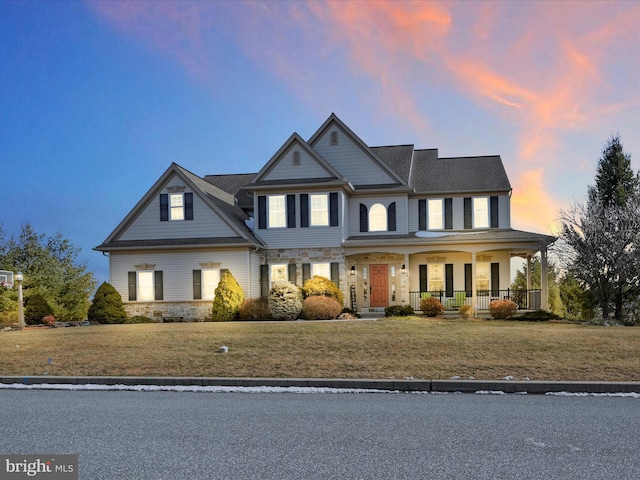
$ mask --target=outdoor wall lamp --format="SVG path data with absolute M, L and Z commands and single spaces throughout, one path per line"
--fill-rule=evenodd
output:
M 350 275 L 355 277 L 356 273 L 355 265 L 352 265 L 350 271 Z
M 401 274 L 404 275 L 406 274 L 406 268 L 404 263 L 401 268 Z

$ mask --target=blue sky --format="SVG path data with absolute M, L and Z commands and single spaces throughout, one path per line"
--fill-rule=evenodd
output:
M 80 258 L 100 281 L 108 280 L 108 259 L 91 249 L 102 242 L 173 161 L 199 175 L 257 172 L 294 131 L 307 139 L 333 111 L 369 145 L 415 144 L 416 148 L 439 148 L 441 156 L 501 155 L 513 186 L 512 227 L 551 234 L 559 211 L 584 198 L 605 140 L 619 132 L 634 169 L 639 169 L 640 131 L 640 2 L 221 2 L 116 2 L 18 2 L 0 1 L 0 177 L 4 193 L 0 218 L 6 235 L 16 235 L 25 222 L 49 236 L 59 231 L 81 250 Z

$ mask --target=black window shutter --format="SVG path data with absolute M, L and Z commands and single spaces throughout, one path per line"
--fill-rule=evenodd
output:
M 471 229 L 472 227 L 472 201 L 471 197 L 465 197 L 464 200 L 464 229 Z
M 447 297 L 453 297 L 454 294 L 453 289 L 454 285 L 453 272 L 453 264 L 445 264 L 445 289 L 446 293 L 445 293 Z
M 498 196 L 490 196 L 490 228 L 499 228 L 499 219 L 498 200 Z
M 260 287 L 261 297 L 267 297 L 269 292 L 269 265 L 260 265 Z
M 424 264 L 423 265 L 419 265 L 419 277 L 420 291 L 421 293 L 426 292 L 428 291 L 427 274 L 427 266 L 428 265 Z
M 360 232 L 367 232 L 368 230 L 368 209 L 365 204 L 360 204 Z
M 169 217 L 168 196 L 168 194 L 160 194 L 160 220 L 163 221 L 168 221 Z
M 295 198 L 295 194 L 290 194 L 286 196 L 287 220 L 287 228 L 296 228 L 296 219 Z
M 473 294 L 472 289 L 472 264 L 464 264 L 465 280 L 465 286 L 466 296 L 471 298 Z
M 339 263 L 337 262 L 333 262 L 331 263 L 330 264 L 330 271 L 331 279 L 329 279 L 339 287 Z
M 453 215 L 452 202 L 452 198 L 445 198 L 444 201 L 445 226 L 445 229 L 449 230 L 453 229 Z
M 302 278 L 303 284 L 311 277 L 310 272 L 310 265 L 309 263 L 306 263 L 302 264 Z
M 499 263 L 491 263 L 491 297 L 498 297 L 500 293 L 499 294 L 500 286 L 500 280 Z
M 155 295 L 155 300 L 163 300 L 163 271 L 155 271 L 154 273 Z
M 338 206 L 338 194 L 334 192 L 329 194 L 329 200 L 330 222 L 330 226 L 339 226 L 338 216 L 339 218 L 338 211 L 339 213 Z
M 184 216 L 185 220 L 193 220 L 194 216 L 193 205 L 193 193 L 189 192 L 184 194 Z
M 196 300 L 202 299 L 202 270 L 193 270 L 193 299 Z
M 387 231 L 396 231 L 396 202 L 392 202 L 389 206 L 388 208 L 387 217 Z
M 131 272 L 128 272 L 128 297 L 129 301 L 136 301 L 137 299 L 137 276 L 135 271 Z
M 296 274 L 297 270 L 296 265 L 295 263 L 291 263 L 289 264 L 288 265 L 288 281 L 294 284 L 296 284 Z
M 420 199 L 418 203 L 418 207 L 419 223 L 418 230 L 423 231 L 427 229 L 426 224 L 426 199 Z
M 267 223 L 266 200 L 266 196 L 260 195 L 258 198 L 258 229 L 267 229 Z
M 300 210 L 301 227 L 309 227 L 309 194 L 300 194 Z

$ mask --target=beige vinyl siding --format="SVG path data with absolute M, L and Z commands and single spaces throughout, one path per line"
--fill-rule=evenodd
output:
M 276 180 L 293 179 L 316 178 L 324 178 L 333 176 L 305 151 L 295 146 L 287 151 L 269 171 L 262 180 Z M 293 159 L 296 150 L 300 155 L 300 165 L 295 165 Z
M 156 195 L 153 199 L 121 236 L 118 240 L 137 240 L 167 238 L 183 238 L 188 237 L 192 238 L 217 237 L 235 237 L 239 235 L 234 231 L 210 209 L 198 195 L 194 192 L 193 199 L 194 219 L 190 220 L 160 221 L 160 195 Z M 175 177 L 167 186 L 179 186 L 179 178 Z M 160 193 L 168 193 L 165 188 Z
M 323 136 L 319 138 L 313 147 L 331 166 L 354 185 L 388 184 L 397 183 L 397 180 L 387 173 L 358 146 L 337 127 L 333 127 L 325 132 Z M 338 145 L 331 145 L 331 131 L 337 131 L 338 137 Z
M 229 269 L 247 295 L 255 289 L 255 283 L 251 278 L 259 269 L 249 267 L 247 249 L 222 249 L 218 251 L 157 251 L 124 253 L 112 252 L 110 256 L 111 283 L 121 295 L 124 302 L 128 302 L 128 272 L 136 270 L 136 265 L 154 265 L 153 270 L 163 272 L 164 301 L 193 301 L 193 270 L 205 268 L 200 264 L 219 263 L 219 269 Z

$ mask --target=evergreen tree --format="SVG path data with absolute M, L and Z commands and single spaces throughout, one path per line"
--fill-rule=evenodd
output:
M 238 316 L 240 307 L 244 300 L 244 292 L 230 271 L 226 269 L 215 291 L 215 295 L 212 310 L 212 319 L 215 321 L 228 321 L 235 320 Z
M 561 237 L 566 247 L 560 256 L 565 259 L 567 271 L 575 276 L 578 282 L 595 297 L 605 319 L 609 317 L 611 306 L 615 305 L 614 318 L 619 321 L 624 321 L 623 305 L 625 301 L 631 301 L 638 297 L 640 290 L 640 176 L 632 171 L 629 156 L 623 152 L 619 135 L 608 140 L 598 164 L 595 186 L 589 187 L 587 204 L 575 204 L 569 212 L 561 212 L 562 233 Z
M 105 282 L 97 289 L 92 302 L 89 308 L 87 317 L 89 321 L 111 324 L 117 324 L 124 323 L 127 319 L 127 315 L 124 308 L 120 293 L 110 284 Z

